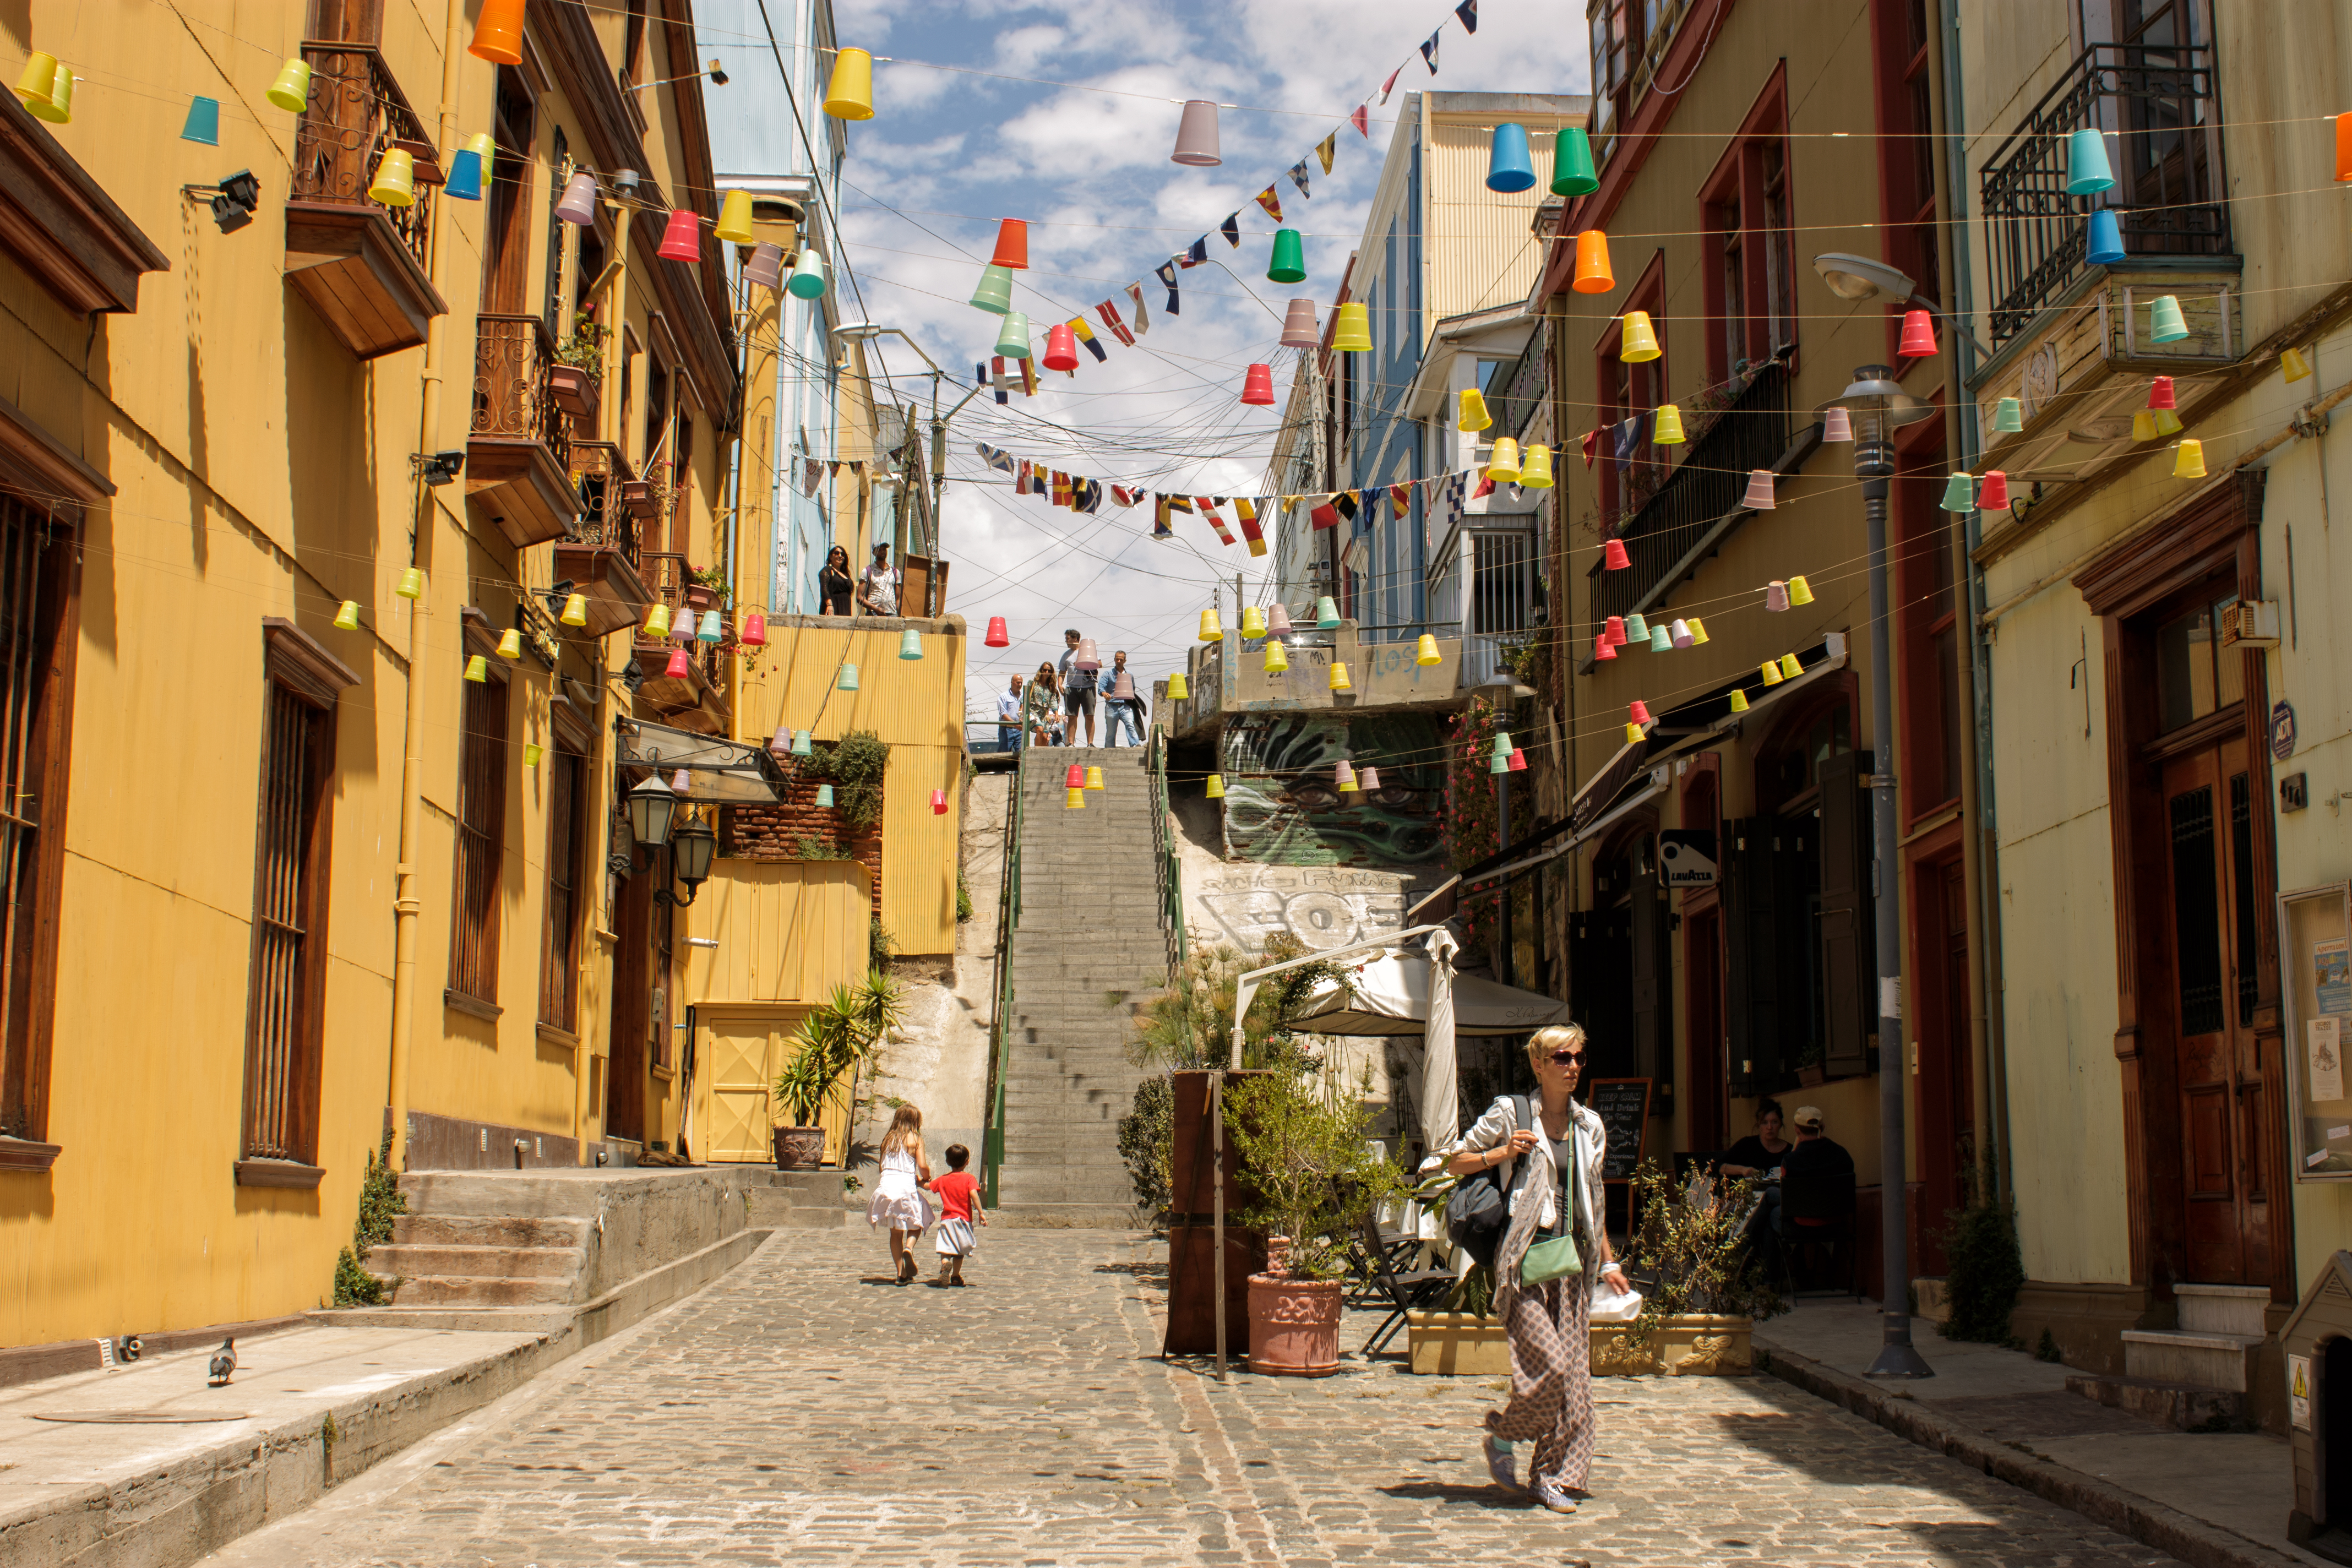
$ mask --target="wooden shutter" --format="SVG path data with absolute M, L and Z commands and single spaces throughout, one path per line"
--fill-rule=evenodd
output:
M 1586 1079 L 1636 1076 L 1636 1027 L 1628 990 L 1622 982 L 1630 963 L 1627 916 L 1623 910 L 1580 912 L 1570 916 L 1569 941 L 1570 1017 L 1587 1030 L 1590 1057 Z
M 1636 870 L 1632 884 L 1630 931 L 1633 1064 L 1631 1076 L 1648 1077 L 1662 1084 L 1671 1082 L 1673 1071 L 1670 909 L 1654 865 Z
M 457 820 L 450 993 L 483 1005 L 496 1004 L 499 935 L 499 897 L 507 782 L 508 688 L 505 679 L 494 678 L 483 683 L 466 683 Z
M 299 690 L 273 680 L 268 690 L 249 984 L 243 1157 L 310 1163 L 315 1156 L 322 1014 L 328 784 L 332 769 L 330 713 Z
M 583 888 L 583 810 L 586 759 L 562 750 L 560 745 L 547 756 L 550 793 L 545 909 L 539 1021 L 567 1033 L 577 1033 L 578 941 Z
M 1832 1078 L 1861 1075 L 1868 1070 L 1867 1047 L 1878 1026 L 1869 799 L 1859 787 L 1870 766 L 1869 753 L 1846 752 L 1820 764 L 1820 950 L 1825 1045 L 1824 1069 Z
M 1727 967 L 1728 1076 L 1733 1094 L 1768 1093 L 1784 1070 L 1782 1058 L 1788 1011 L 1801 1005 L 1796 989 L 1802 981 L 1788 975 L 1787 958 L 1802 951 L 1786 926 L 1782 900 L 1787 868 L 1779 842 L 1783 830 L 1775 818 L 1760 816 L 1727 821 L 1723 834 L 1722 886 Z

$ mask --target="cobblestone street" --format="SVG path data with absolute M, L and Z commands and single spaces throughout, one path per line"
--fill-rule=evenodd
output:
M 717 1285 L 208 1562 L 225 1564 L 524 1568 L 525 1564 L 1486 1563 L 2114 1565 L 2172 1561 L 1767 1378 L 1603 1381 L 1596 1497 L 1573 1519 L 1541 1514 L 1489 1485 L 1476 1457 L 1475 1421 L 1495 1396 L 1489 1379 L 1414 1379 L 1388 1360 L 1316 1383 L 1237 1376 L 1222 1389 L 1206 1366 L 1158 1360 L 1162 1247 L 1124 1233 L 986 1230 L 965 1290 L 892 1287 L 883 1247 L 859 1229 L 783 1233 Z M 1353 1313 L 1346 1348 L 1360 1344 L 1373 1320 Z

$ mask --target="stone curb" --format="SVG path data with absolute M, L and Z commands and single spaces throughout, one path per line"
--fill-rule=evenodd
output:
M 1766 1342 L 1758 1337 L 1757 1369 L 1840 1406 L 1898 1436 L 2063 1507 L 2198 1568 L 2307 1568 L 2302 1561 L 2052 1460 L 2041 1458 L 1987 1436 L 1938 1418 L 1930 1404 L 1898 1397 L 1889 1389 Z
M 315 1502 L 328 1491 L 652 1312 L 709 1284 L 757 1252 L 773 1235 L 768 1228 L 747 1228 L 575 1307 L 535 1310 L 352 1309 L 307 1314 L 322 1325 L 512 1332 L 517 1342 L 484 1356 L 194 1451 L 121 1482 L 78 1489 L 0 1518 L 0 1568 L 51 1568 L 59 1563 L 107 1563 L 127 1568 L 183 1568 L 255 1529 Z

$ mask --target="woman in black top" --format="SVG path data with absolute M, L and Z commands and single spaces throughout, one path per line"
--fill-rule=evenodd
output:
M 1727 1177 L 1759 1177 L 1782 1164 L 1792 1144 L 1782 1137 L 1783 1110 L 1776 1099 L 1760 1100 L 1756 1109 L 1756 1132 L 1737 1142 L 1724 1155 L 1719 1171 Z
M 820 614 L 847 616 L 851 612 L 851 597 L 854 586 L 854 580 L 849 568 L 849 559 L 843 545 L 835 544 L 829 552 L 820 576 Z

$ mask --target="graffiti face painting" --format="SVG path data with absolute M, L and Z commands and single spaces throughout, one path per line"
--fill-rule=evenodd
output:
M 1433 721 L 1421 714 L 1349 715 L 1288 713 L 1237 716 L 1224 729 L 1222 763 L 1226 790 L 1223 816 L 1226 857 L 1263 865 L 1408 868 L 1434 863 L 1444 849 L 1439 818 L 1444 800 L 1441 735 Z M 1335 764 L 1342 760 L 1379 768 L 1380 790 L 1341 794 L 1332 781 Z

